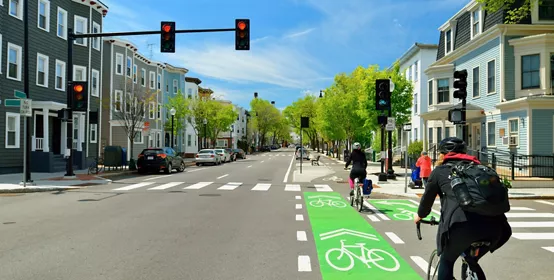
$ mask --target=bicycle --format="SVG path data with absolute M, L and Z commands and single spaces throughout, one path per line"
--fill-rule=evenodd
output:
M 355 258 L 361 261 L 369 268 L 371 268 L 370 263 L 383 270 L 392 272 L 396 271 L 401 267 L 399 262 L 392 254 L 380 249 L 369 249 L 365 247 L 365 243 L 355 243 L 355 245 L 345 245 L 344 240 L 340 240 L 341 244 L 341 248 L 334 248 L 327 251 L 325 255 L 326 260 L 329 265 L 339 271 L 347 271 L 353 268 L 355 263 Z M 347 256 L 349 261 L 347 265 L 339 265 L 332 262 L 334 261 L 340 261 L 345 254 Z M 349 249 L 359 249 L 359 255 L 354 253 Z M 340 255 L 330 257 L 332 253 L 336 255 L 337 252 Z
M 88 170 L 88 175 L 93 174 L 99 174 L 99 173 L 104 171 L 104 167 L 103 163 L 100 167 L 101 162 L 100 164 L 98 157 L 97 159 L 96 157 L 95 161 L 90 164 Z
M 358 178 L 355 178 L 354 184 L 355 188 L 355 189 L 352 196 L 351 194 L 350 197 L 351 206 L 354 206 L 354 203 L 356 203 L 356 210 L 357 208 L 360 213 L 363 209 L 363 183 L 360 183 Z M 346 171 L 349 168 L 345 168 Z
M 468 249 L 460 255 L 462 261 L 461 280 L 486 280 L 484 272 L 478 263 L 479 258 L 483 256 L 487 252 L 491 242 L 485 241 L 478 241 L 472 243 Z M 437 279 L 436 274 L 438 270 L 438 262 L 439 258 L 437 254 L 436 248 L 431 254 L 429 261 L 427 273 L 427 280 Z M 422 240 L 420 229 L 420 224 L 422 223 L 432 225 L 437 225 L 440 223 L 433 216 L 429 221 L 421 220 L 416 225 L 418 239 Z M 436 269 L 433 264 L 433 260 L 437 260 Z M 482 251 L 486 252 L 481 255 L 478 254 Z

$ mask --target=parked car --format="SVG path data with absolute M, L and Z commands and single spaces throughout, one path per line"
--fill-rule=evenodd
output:
M 236 161 L 237 156 L 233 149 L 229 148 L 224 149 L 230 154 L 230 161 Z
M 158 172 L 162 170 L 169 175 L 174 168 L 179 172 L 183 172 L 185 169 L 185 164 L 184 159 L 180 156 L 170 147 L 164 148 L 152 148 L 144 149 L 138 156 L 137 164 L 137 168 L 139 173 L 143 174 L 149 171 L 154 171 Z
M 265 145 L 267 146 L 262 146 L 260 150 L 262 152 L 270 152 L 271 150 L 270 146 L 269 146 Z
M 296 151 L 296 158 L 297 160 L 301 158 L 304 159 L 309 160 L 309 153 L 306 149 L 302 148 L 301 148 Z
M 233 150 L 235 153 L 237 157 L 238 158 L 242 159 L 246 159 L 246 155 L 244 151 L 245 150 L 239 149 L 233 149 Z
M 222 161 L 221 156 L 213 149 L 202 149 L 195 155 L 196 161 L 196 165 L 198 166 L 207 164 L 220 165 Z
M 221 156 L 221 161 L 225 163 L 231 161 L 231 156 L 226 149 L 215 149 L 215 152 Z

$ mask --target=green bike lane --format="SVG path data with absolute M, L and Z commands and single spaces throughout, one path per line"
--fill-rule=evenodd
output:
M 372 225 L 359 213 L 338 193 L 304 192 L 306 207 L 314 238 L 322 279 L 327 280 L 372 279 L 398 279 L 409 280 L 423 278 L 414 269 Z M 390 219 L 395 221 L 407 220 L 405 216 L 395 214 L 409 215 L 408 210 L 417 211 L 417 205 L 413 204 L 414 208 L 409 206 L 410 201 L 402 200 L 370 200 L 371 204 Z

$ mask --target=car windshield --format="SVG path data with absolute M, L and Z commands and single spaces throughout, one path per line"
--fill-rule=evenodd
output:
M 222 149 L 216 149 L 215 151 L 218 153 L 224 153 L 224 150 Z
M 162 149 L 144 149 L 142 152 L 142 154 L 147 155 L 155 155 L 164 153 Z
M 214 153 L 213 150 L 202 150 L 198 152 L 201 154 L 205 154 L 209 153 L 210 154 Z

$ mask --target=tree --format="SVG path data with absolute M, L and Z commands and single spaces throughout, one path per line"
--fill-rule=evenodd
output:
M 188 117 L 191 113 L 191 111 L 189 107 L 190 103 L 190 99 L 188 99 L 182 94 L 179 89 L 177 95 L 173 96 L 174 97 L 169 97 L 167 104 L 165 106 L 168 112 L 173 107 L 176 111 L 173 122 L 173 131 L 174 135 L 178 135 L 178 132 L 186 128 L 186 124 Z M 165 131 L 171 131 L 172 124 L 172 120 L 170 119 L 165 122 Z
M 477 2 L 483 4 L 486 11 L 491 13 L 503 8 L 506 12 L 505 24 L 516 24 L 529 17 L 534 6 L 542 4 L 542 0 L 534 1 L 536 0 L 477 0 Z
M 211 113 L 213 117 L 208 120 L 209 127 L 212 131 L 213 138 L 212 139 L 212 143 L 215 147 L 215 142 L 218 137 L 220 132 L 230 131 L 232 124 L 236 121 L 238 114 L 234 108 L 231 104 L 227 104 L 215 101 L 212 101 Z
M 277 121 L 280 115 L 280 113 L 278 109 L 268 101 L 260 98 L 256 98 L 251 101 L 250 107 L 252 111 L 252 122 L 253 126 L 258 133 L 261 137 L 260 141 L 261 145 L 265 145 L 268 133 L 274 128 Z
M 302 98 L 294 102 L 283 110 L 283 114 L 288 121 L 290 126 L 294 128 L 296 133 L 300 135 L 302 132 L 308 137 L 304 137 L 303 142 L 308 141 L 304 143 L 311 143 L 312 147 L 316 147 L 317 127 L 317 105 L 316 103 L 318 98 L 313 95 L 307 95 Z M 301 130 L 301 117 L 309 117 L 309 128 L 305 128 Z
M 192 126 L 196 133 L 202 137 L 211 139 L 214 145 L 219 133 L 223 131 L 228 131 L 230 126 L 236 120 L 238 112 L 235 111 L 232 105 L 222 103 L 218 101 L 210 99 L 196 99 L 189 102 L 190 108 L 189 115 L 187 116 L 187 120 Z M 206 121 L 206 129 L 204 134 L 204 118 Z

